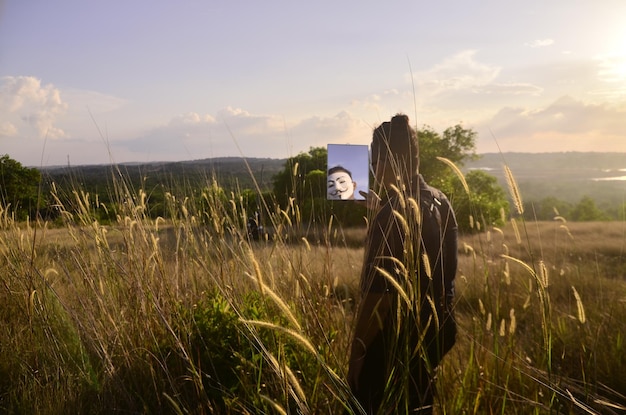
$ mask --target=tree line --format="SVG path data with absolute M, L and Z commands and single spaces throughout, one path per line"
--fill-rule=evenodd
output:
M 168 204 L 175 198 L 196 200 L 199 209 L 204 209 L 208 199 L 225 201 L 236 194 L 245 211 L 267 213 L 279 209 L 297 214 L 304 223 L 325 225 L 331 217 L 341 226 L 357 226 L 365 224 L 366 208 L 353 202 L 326 200 L 327 149 L 323 147 L 313 147 L 308 150 L 286 160 L 282 168 L 273 174 L 262 187 L 249 178 L 218 177 L 214 174 L 200 173 L 192 169 L 173 171 L 165 169 L 148 170 L 135 167 L 136 173 L 130 174 L 130 167 L 111 166 L 105 178 L 101 173 L 80 175 L 59 171 L 54 174 L 44 174 L 38 169 L 25 167 L 7 155 L 0 156 L 0 212 L 9 213 L 17 220 L 40 218 L 54 221 L 59 215 L 57 207 L 60 198 L 64 206 L 72 206 L 77 198 L 90 196 L 94 204 L 94 215 L 100 222 L 114 221 L 117 215 L 116 206 L 141 194 L 147 199 L 150 217 L 168 217 Z M 481 170 L 471 170 L 461 177 L 454 167 L 462 168 L 467 161 L 476 159 L 476 132 L 457 124 L 439 133 L 427 125 L 418 130 L 420 153 L 420 172 L 427 182 L 445 192 L 454 206 L 461 230 L 469 231 L 492 225 L 500 225 L 511 216 L 507 192 L 498 183 L 497 178 Z M 525 201 L 524 215 L 527 220 L 552 220 L 558 215 L 570 221 L 624 220 L 625 206 L 603 209 L 597 206 L 592 198 L 585 196 L 576 205 L 550 197 L 535 201 Z

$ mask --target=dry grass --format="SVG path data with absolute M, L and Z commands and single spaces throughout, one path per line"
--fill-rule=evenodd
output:
M 278 211 L 268 219 L 289 238 L 255 242 L 248 241 L 242 224 L 247 216 L 235 199 L 222 202 L 211 199 L 209 220 L 201 221 L 206 212 L 195 211 L 190 202 L 171 199 L 175 220 L 149 219 L 140 196 L 138 204 L 127 206 L 113 226 L 103 226 L 91 217 L 88 202 L 79 200 L 77 211 L 64 211 L 67 226 L 52 229 L 46 224 L 15 224 L 5 216 L 0 227 L 1 325 L 0 349 L 6 358 L 0 368 L 0 412 L 70 413 L 92 412 L 259 413 L 269 410 L 288 413 L 337 413 L 349 397 L 344 380 L 366 230 L 326 227 L 303 235 L 295 211 Z M 626 368 L 623 334 L 626 330 L 625 223 L 569 223 L 557 221 L 548 223 L 517 223 L 517 233 L 512 224 L 461 238 L 457 291 L 458 343 L 442 365 L 439 383 L 438 413 L 577 413 L 613 413 L 615 406 L 625 405 L 623 372 Z M 233 363 L 237 377 L 215 396 L 208 366 L 221 362 Z

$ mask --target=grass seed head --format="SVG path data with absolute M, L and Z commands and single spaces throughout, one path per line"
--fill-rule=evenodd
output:
M 521 193 L 512 172 L 508 166 L 504 164 L 504 170 L 506 179 L 510 194 L 517 212 L 519 215 L 523 215 L 524 211 L 521 195 Z

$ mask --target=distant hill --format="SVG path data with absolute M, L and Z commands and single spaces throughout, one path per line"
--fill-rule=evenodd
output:
M 524 200 L 540 200 L 550 196 L 576 204 L 583 196 L 591 196 L 599 206 L 621 204 L 626 202 L 626 153 L 566 152 L 558 153 L 490 153 L 482 154 L 478 160 L 466 163 L 462 170 L 466 172 L 472 169 L 481 169 L 497 177 L 502 186 L 506 186 L 503 168 L 504 163 L 510 168 L 520 189 Z
M 491 153 L 481 154 L 479 159 L 466 163 L 462 170 L 467 172 L 473 169 L 481 169 L 497 177 L 502 186 L 507 187 L 502 166 L 506 163 L 512 171 L 525 201 L 537 201 L 550 196 L 575 204 L 584 196 L 591 196 L 599 206 L 623 204 L 626 199 L 626 153 L 563 152 L 555 153 Z M 122 174 L 138 187 L 142 182 L 145 189 L 157 186 L 184 186 L 207 181 L 215 177 L 222 186 L 228 189 L 243 188 L 254 188 L 252 176 L 262 190 L 271 190 L 273 176 L 284 168 L 286 159 L 226 157 L 177 162 L 139 163 L 122 164 L 118 166 Z M 43 168 L 43 173 L 55 182 L 77 184 L 89 189 L 105 186 L 115 172 L 108 164 L 87 166 Z
M 83 186 L 89 189 L 97 185 L 104 185 L 111 180 L 112 175 L 118 176 L 117 170 L 136 187 L 142 184 L 144 188 L 160 185 L 176 186 L 177 187 L 200 183 L 209 183 L 214 177 L 221 186 L 229 189 L 244 188 L 255 188 L 254 180 L 262 191 L 271 189 L 273 176 L 282 169 L 287 159 L 255 158 L 243 159 L 239 157 L 227 157 L 177 162 L 131 163 L 123 163 L 116 166 L 106 165 L 95 165 L 55 167 L 45 168 L 41 170 L 50 180 L 59 183 L 68 183 Z

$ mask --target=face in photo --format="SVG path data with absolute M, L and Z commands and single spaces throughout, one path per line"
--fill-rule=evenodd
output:
M 327 175 L 327 200 L 365 200 L 364 194 L 368 193 L 369 187 L 369 153 L 368 146 L 364 145 L 336 144 L 328 144 Z
M 356 187 L 356 182 L 353 181 L 351 172 L 340 166 L 332 167 L 328 172 L 328 187 L 327 191 L 328 199 L 333 200 L 353 200 Z

